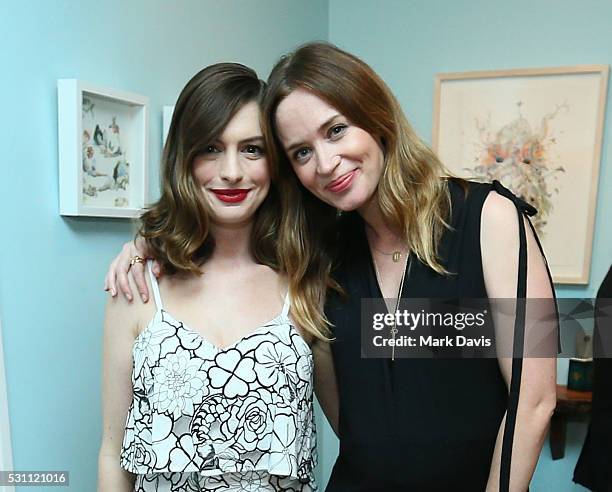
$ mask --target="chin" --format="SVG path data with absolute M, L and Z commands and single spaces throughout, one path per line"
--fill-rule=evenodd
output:
M 341 203 L 334 205 L 334 207 L 343 212 L 350 212 L 359 209 L 361 205 L 358 203 Z
M 235 226 L 247 224 L 253 220 L 253 215 L 251 215 L 246 217 L 242 216 L 216 216 L 211 218 L 211 222 L 218 226 Z
M 344 196 L 338 197 L 329 197 L 329 194 L 324 201 L 330 205 L 344 212 L 350 212 L 361 208 L 368 202 L 372 195 L 360 190 L 352 190 Z
M 217 210 L 213 210 L 210 217 L 212 222 L 218 225 L 237 225 L 251 221 L 254 217 L 256 211 L 241 209 L 238 207 L 233 208 L 229 207 L 227 209 Z

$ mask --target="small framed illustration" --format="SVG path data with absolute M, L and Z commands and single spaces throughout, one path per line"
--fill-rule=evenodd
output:
M 60 199 L 60 215 L 72 216 L 134 218 L 139 217 L 144 207 L 147 194 L 147 130 L 148 98 L 136 94 L 98 86 L 75 79 L 59 79 L 58 84 L 58 111 Z
M 555 283 L 566 284 L 587 284 L 589 280 L 594 223 L 609 68 L 606 64 L 539 69 L 524 69 L 437 74 L 435 85 L 432 143 L 434 149 L 452 174 L 478 181 L 498 180 L 537 209 L 538 213 L 532 220 L 544 247 Z

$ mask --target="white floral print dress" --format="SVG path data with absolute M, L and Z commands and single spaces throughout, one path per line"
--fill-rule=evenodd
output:
M 133 343 L 133 399 L 128 412 L 120 460 L 122 468 L 136 474 L 135 490 L 139 492 L 160 491 L 315 491 L 316 439 L 313 409 L 313 360 L 311 350 L 288 318 L 289 300 L 288 295 L 281 314 L 224 349 L 217 347 L 165 311 L 162 304 L 158 286 L 149 261 L 148 268 L 157 309 L 154 317 Z

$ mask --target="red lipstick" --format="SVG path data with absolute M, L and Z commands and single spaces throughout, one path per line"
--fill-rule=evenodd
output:
M 347 189 L 351 184 L 358 170 L 356 169 L 343 175 L 329 183 L 326 188 L 334 193 L 338 193 L 343 191 Z
M 238 203 L 243 201 L 247 196 L 250 190 L 248 189 L 212 189 L 212 191 L 218 199 L 224 202 L 229 203 Z

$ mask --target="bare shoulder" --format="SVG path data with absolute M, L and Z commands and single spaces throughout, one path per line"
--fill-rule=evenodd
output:
M 148 302 L 144 303 L 137 294 L 132 302 L 128 301 L 120 292 L 116 297 L 107 296 L 105 319 L 106 326 L 113 331 L 119 330 L 128 331 L 133 338 L 136 338 L 154 314 L 156 309 L 154 300 L 151 282 L 147 272 L 145 278 L 149 291 L 151 294 Z M 139 291 L 131 274 L 127 276 L 133 293 Z
M 516 235 L 518 230 L 517 227 L 518 222 L 517 217 L 518 217 L 515 204 L 509 199 L 492 190 L 489 193 L 483 205 L 481 221 L 482 228 L 486 231 L 492 229 L 501 232 L 505 231 L 505 235 Z
M 518 216 L 515 204 L 509 199 L 492 190 L 485 200 L 482 211 L 480 241 L 482 257 L 482 265 L 486 289 L 489 297 L 504 298 L 514 297 L 515 291 L 519 247 Z
M 289 293 L 289 279 L 286 273 L 272 268 L 266 265 L 257 265 L 254 271 L 254 277 L 251 279 L 255 281 L 254 285 L 259 293 L 263 292 L 267 287 L 267 291 L 274 295 L 275 302 L 280 301 L 281 305 L 283 305 L 286 297 Z

